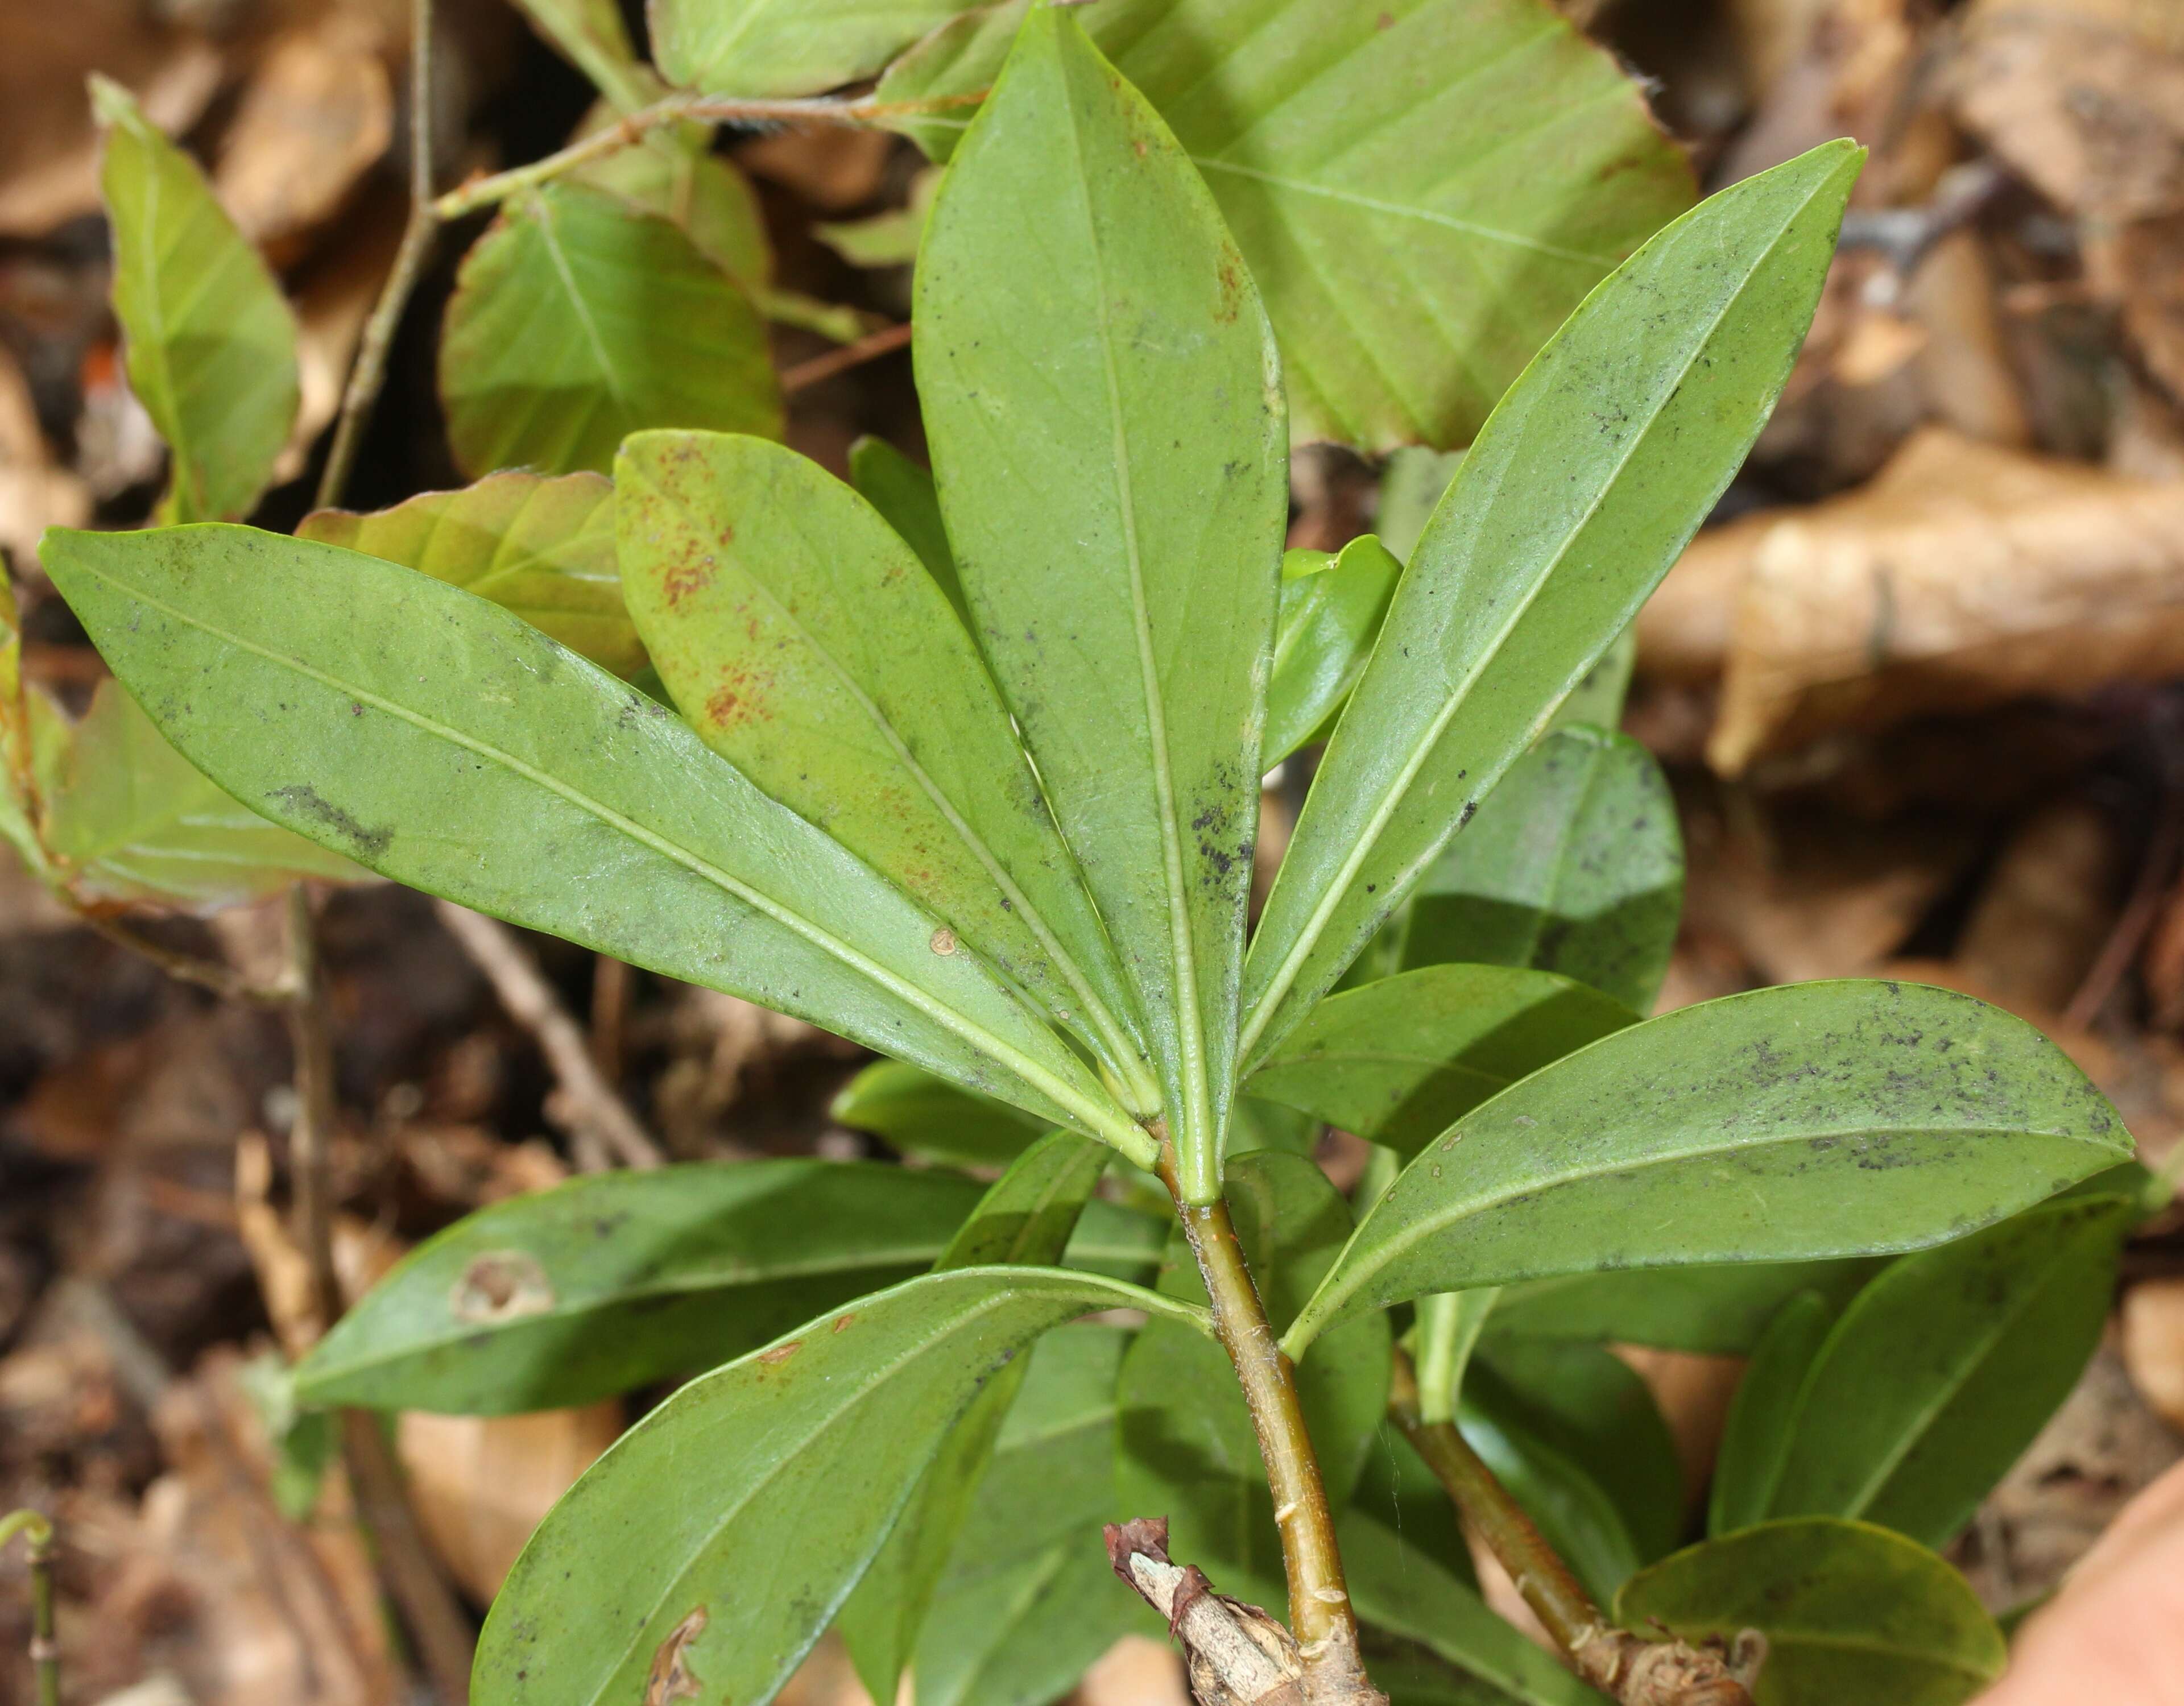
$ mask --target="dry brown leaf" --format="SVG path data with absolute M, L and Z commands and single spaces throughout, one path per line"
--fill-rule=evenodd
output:
M 2115 259 L 2120 272 L 2123 325 L 2148 368 L 2175 401 L 2184 401 L 2184 214 L 2137 222 L 2118 233 Z
M 1986 249 L 1973 231 L 1959 230 L 1942 239 L 1926 254 L 1904 287 L 1903 309 L 1926 337 L 1915 358 L 1915 370 L 1927 411 L 1934 418 L 1974 440 L 2022 448 L 2032 443 L 2031 426 L 2020 386 L 2006 352 L 1993 276 Z
M 879 192 L 889 155 L 896 142 L 887 131 L 822 125 L 777 131 L 743 143 L 734 151 L 737 164 L 755 176 L 783 185 L 823 212 L 845 213 L 869 202 Z
M 586 1407 L 504 1417 L 474 1417 L 406 1412 L 399 1417 L 397 1447 L 409 1477 L 413 1504 L 429 1541 L 449 1574 L 476 1603 L 490 1603 L 532 1534 L 556 1501 L 618 1436 L 623 1424 L 621 1402 L 610 1400 Z
M 1761 544 L 1780 519 L 1779 511 L 1761 511 L 1699 532 L 1635 619 L 1639 671 L 1648 678 L 1696 684 L 1716 681 L 1729 650 L 1739 598 Z
M 393 134 L 394 98 L 380 32 L 370 14 L 352 7 L 335 7 L 276 37 L 266 47 L 244 90 L 226 132 L 212 181 L 220 200 L 245 236 L 262 246 L 279 246 L 320 224 L 340 208 L 362 176 L 386 151 Z
M 81 479 L 55 465 L 40 430 L 31 391 L 13 354 L 0 345 L 0 549 L 19 561 L 30 557 L 47 526 L 81 527 L 87 521 L 92 507 L 89 489 Z
M 2121 1312 L 2120 1352 L 2134 1386 L 2152 1408 L 2176 1429 L 2184 1430 L 2184 1279 L 2164 1278 L 2140 1282 L 2126 1294 Z
M 2081 797 L 2059 800 L 2036 813 L 2014 834 L 2001 853 L 1958 939 L 1955 958 L 1960 972 L 2008 1006 L 2059 1012 L 2069 1006 L 2116 920 L 2123 855 L 2115 826 L 2108 815 Z
M 1182 1663 L 1170 1646 L 1141 1636 L 1124 1636 L 1088 1669 L 1073 1698 L 1077 1706 L 1191 1706 Z
M 2032 694 L 2069 699 L 2118 682 L 2161 680 L 2184 670 L 2184 485 L 2140 482 L 1976 443 L 1940 427 L 1919 432 L 1868 487 L 1775 522 L 1759 539 L 1742 581 L 1708 760 L 1721 774 L 1740 774 L 1763 754 L 1786 750 L 1836 729 L 1883 728 L 1920 716 L 1981 709 Z M 1705 571 L 1716 585 L 1729 574 L 1718 561 Z
M 203 112 L 223 77 L 222 56 L 204 37 L 164 21 L 173 14 L 131 0 L 77 0 L 64 6 L 12 0 L 0 10 L 0 235 L 35 237 L 98 208 L 98 142 L 86 89 L 88 73 L 99 70 L 131 87 L 153 124 L 171 133 L 187 128 Z
M 1967 9 L 1947 79 L 1958 120 L 2051 200 L 2070 212 L 2119 222 L 2184 209 L 2184 14 L 2169 0 L 1979 0 Z

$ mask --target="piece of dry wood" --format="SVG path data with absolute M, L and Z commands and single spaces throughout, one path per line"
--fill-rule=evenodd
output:
M 1305 1669 L 1295 1642 L 1287 1629 L 1261 1608 L 1219 1595 L 1196 1566 L 1178 1566 L 1167 1553 L 1168 1527 L 1166 1519 L 1138 1519 L 1105 1529 L 1110 1558 L 1117 1575 L 1164 1618 L 1182 1647 L 1193 1696 L 1203 1706 L 1306 1706 Z

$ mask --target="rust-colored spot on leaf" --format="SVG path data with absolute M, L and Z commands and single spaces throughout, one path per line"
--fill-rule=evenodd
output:
M 930 940 L 931 951 L 943 956 L 952 956 L 957 950 L 957 938 L 952 930 L 944 926 L 934 931 Z
M 837 1333 L 842 1332 L 850 1327 L 855 1319 L 855 1312 L 850 1312 L 836 1319 L 833 1324 L 833 1330 Z
M 455 1319 L 466 1324 L 498 1323 L 551 1311 L 556 1302 L 555 1294 L 542 1265 L 535 1257 L 521 1249 L 482 1252 L 466 1266 L 450 1294 L 450 1309 Z
M 671 609 L 678 609 L 684 599 L 702 591 L 711 584 L 715 576 L 715 560 L 710 553 L 697 560 L 679 563 L 667 569 L 662 578 L 662 591 Z
M 706 1608 L 701 1605 L 693 1609 L 660 1644 L 652 1659 L 642 1706 L 670 1706 L 677 1700 L 699 1697 L 700 1684 L 688 1666 L 688 1650 L 705 1628 L 709 1620 Z
M 730 688 L 722 688 L 711 694 L 706 701 L 706 714 L 709 720 L 716 724 L 725 724 L 733 720 L 739 703 L 738 694 Z
M 760 1352 L 758 1359 L 761 1363 L 776 1364 L 784 1362 L 794 1355 L 800 1348 L 801 1341 L 792 1341 Z

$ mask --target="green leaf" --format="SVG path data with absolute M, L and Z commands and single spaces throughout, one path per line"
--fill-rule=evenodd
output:
M 516 4 L 538 33 L 593 83 L 620 112 L 630 112 L 654 99 L 658 91 L 655 79 L 638 61 L 617 0 L 516 0 Z
M 1249 1094 L 1305 1110 L 1335 1126 L 1412 1156 L 1469 1110 L 1566 1054 L 1637 1022 L 1637 1016 L 1615 1001 L 1553 973 L 1497 966 L 1432 965 L 1328 996 L 1245 1083 Z
M 1268 769 L 1312 739 L 1339 711 L 1362 673 L 1403 566 L 1369 534 L 1351 543 L 1337 555 L 1299 550 L 1285 553 L 1273 666 L 1267 691 L 1267 725 L 1261 762 Z
M 1380 926 L 1635 613 L 1725 488 L 1769 414 L 1811 321 L 1861 151 L 1838 142 L 1724 190 L 1661 233 L 1585 301 L 1494 410 L 1412 555 L 1373 655 L 1316 778 L 1255 937 L 1245 973 L 1244 1060 L 1256 1062 L 1294 1026 Z
M 935 201 L 916 280 L 914 356 L 942 507 L 977 633 L 1141 1003 L 1188 1201 L 1217 1196 L 1222 1112 L 1228 1098 L 1239 963 L 1256 826 L 1260 735 L 1286 510 L 1286 449 L 1273 341 L 1248 276 L 1203 184 L 1153 112 L 1102 60 L 1070 13 L 1034 11 Z
M 1876 1258 L 1786 1263 L 1758 1262 L 1557 1275 L 1503 1289 L 1489 1330 L 1497 1335 L 1630 1343 L 1713 1355 L 1747 1355 L 1753 1351 L 1775 1312 L 1802 1289 L 1817 1291 L 1837 1310 L 1885 1263 Z
M 1636 637 L 1635 628 L 1626 627 L 1583 677 L 1556 711 L 1551 728 L 1560 728 L 1587 724 L 1612 733 L 1619 727 L 1636 661 Z
M 949 1558 L 1028 1369 L 1028 1359 L 1018 1357 L 993 1377 L 946 1436 L 892 1531 L 840 1612 L 838 1623 L 861 1678 L 875 1701 L 894 1699 Z M 1058 1262 L 1107 1160 L 1103 1146 L 1074 1134 L 1055 1131 L 1036 1142 L 989 1190 L 935 1264 L 935 1271 L 1009 1263 L 1047 1265 Z
M 716 98 L 794 97 L 823 91 L 876 73 L 898 52 L 964 8 L 964 0 L 653 0 L 649 12 L 655 58 L 661 71 L 674 84 Z
M 914 263 L 933 198 L 939 188 L 942 171 L 935 166 L 919 170 L 911 181 L 905 205 L 855 221 L 814 224 L 813 234 L 854 266 L 868 269 L 908 265 Z
M 872 1163 L 797 1159 L 680 1164 L 665 1170 L 599 1174 L 488 1207 L 426 1241 L 371 1289 L 298 1366 L 298 1389 L 309 1402 L 490 1415 L 576 1404 L 729 1361 L 820 1312 L 928 1268 L 981 1200 L 980 1187 L 957 1175 Z
M 1166 1631 L 1139 1597 L 1117 1580 L 1106 1554 L 1100 1526 L 1095 1523 L 1067 1535 L 1036 1554 L 1011 1560 L 983 1574 L 956 1579 L 935 1603 L 915 1668 L 916 1706 L 1045 1706 L 1067 1695 L 1093 1662 L 1125 1635 L 1161 1639 Z
M 130 386 L 169 448 L 171 461 L 162 521 L 222 520 L 248 513 L 265 488 L 295 421 L 299 399 L 296 321 L 268 267 L 223 211 L 199 167 L 148 122 L 123 86 L 94 73 L 90 96 L 106 140 L 100 184 L 114 248 L 113 306 L 123 332 Z
M 1709 1496 L 1708 1529 L 1718 1536 L 1750 1526 L 1767 1517 L 1786 1455 L 1800 1391 L 1836 1314 L 1826 1297 L 1810 1291 L 1796 1293 L 1782 1307 L 1755 1346 L 1728 1413 Z
M 1597 1346 L 1535 1341 L 1502 1341 L 1481 1351 L 1476 1396 L 1483 1410 L 1560 1452 L 1601 1486 L 1613 1502 L 1642 1561 L 1649 1562 L 1670 1552 L 1684 1532 L 1685 1493 L 1681 1465 L 1673 1437 L 1646 1383 L 1621 1358 Z
M 1658 764 L 1635 740 L 1589 728 L 1567 728 L 1552 734 L 1516 763 L 1482 804 L 1475 822 L 1446 847 L 1411 900 L 1399 961 L 1404 967 L 1446 962 L 1483 962 L 1553 972 L 1605 993 L 1636 1014 L 1651 1011 L 1667 969 L 1682 910 L 1684 860 L 1674 802 Z
M 1486 1700 L 1506 1698 L 1534 1706 L 1600 1706 L 1602 1698 L 1485 1605 L 1474 1589 L 1457 1577 L 1401 1547 L 1397 1536 L 1381 1523 L 1353 1512 L 1340 1519 L 1339 1535 L 1347 1582 L 1357 1614 L 1368 1625 L 1419 1643 L 1486 1686 L 1501 1691 Z
M 607 470 L 623 436 L 640 429 L 678 426 L 778 434 L 782 408 L 762 321 L 747 295 L 676 225 L 594 187 L 558 182 L 513 199 L 464 259 L 440 346 L 438 377 L 456 460 L 471 475 L 523 465 L 547 473 Z
M 1821 1346 L 1799 1394 L 1768 1515 L 1833 1514 L 1879 1523 L 1936 1547 L 1953 1538 L 2075 1385 L 2098 1344 L 2114 1297 L 2120 1247 L 2137 1216 L 2128 1199 L 2075 1197 L 2042 1206 L 1969 1239 L 1897 1262 L 1861 1292 Z
M 52 877 L 80 905 L 153 904 L 206 912 L 276 895 L 299 878 L 349 883 L 367 876 L 357 865 L 269 822 L 226 793 L 177 752 L 118 683 L 101 681 L 85 717 L 69 732 L 64 756 L 52 755 L 43 796 L 42 843 L 53 860 Z
M 624 606 L 616 559 L 613 485 L 598 474 L 580 473 L 554 479 L 511 471 L 493 475 L 460 490 L 422 493 L 390 509 L 364 514 L 337 510 L 314 511 L 296 527 L 298 537 L 360 551 L 433 576 L 508 608 L 559 642 L 621 676 L 631 676 L 645 665 L 644 647 Z
M 1434 1294 L 1417 1299 L 1412 1346 L 1415 1358 L 1418 1418 L 1428 1424 L 1453 1420 L 1470 1360 L 1500 1295 L 1499 1288 L 1489 1287 L 1459 1292 Z
M 1380 8 L 1349 0 L 1109 0 L 1084 14 L 1094 39 L 1160 111 L 1212 187 L 1265 296 L 1285 354 L 1293 426 L 1299 439 L 1334 438 L 1378 449 L 1413 441 L 1462 445 L 1539 345 L 1596 282 L 1693 196 L 1690 169 L 1651 120 L 1639 89 L 1564 20 L 1530 0 L 1416 0 Z M 987 87 L 1023 8 L 1020 3 L 972 14 L 938 31 L 888 72 L 878 96 L 883 103 L 959 97 Z M 946 107 L 900 121 L 930 153 L 943 154 L 968 115 Z
M 760 438 L 650 432 L 631 438 L 616 460 L 618 529 L 624 596 L 655 666 L 698 735 L 753 782 L 895 883 L 954 934 L 935 953 L 972 953 L 1089 1043 L 1153 1112 L 1153 1086 L 1128 1018 L 1130 999 L 1101 924 L 972 641 L 911 549 L 857 493 L 803 456 Z
M 2014 1017 L 1953 991 L 1892 983 L 1844 980 L 1769 989 L 1691 1006 L 1618 1033 L 1557 1062 L 1468 1114 L 1409 1166 L 1363 1222 L 1285 1341 L 1292 1354 L 1334 1319 L 1412 1297 L 1561 1273 L 1741 1260 L 1772 1261 L 1877 1253 L 1934 1244 L 2008 1214 L 2123 1157 L 2131 1141 L 2109 1102 L 2053 1045 Z
M 1890 1706 L 1958 1706 L 1998 1676 L 2008 1656 L 2002 1635 L 1961 1575 L 1939 1558 L 1903 1537 L 1878 1527 L 1822 1517 L 1769 1523 L 1686 1549 L 1633 1577 L 1617 1597 L 1615 1616 L 1624 1626 L 1658 1637 L 1659 1625 L 1684 1639 L 1731 1641 L 1744 1628 L 1758 1628 L 1769 1640 L 1769 1653 L 1754 1693 L 1756 1706 L 1842 1706 L 1850 1702 L 1888 1702 Z
M 969 955 L 934 952 L 934 923 L 867 867 L 711 755 L 671 712 L 494 605 L 434 579 L 357 553 L 235 527 L 207 527 L 127 534 L 49 533 L 41 557 L 109 663 L 183 755 L 256 811 L 386 875 L 644 967 L 800 1015 L 967 1084 L 1002 1094 L 1051 1123 L 1099 1131 L 1126 1152 L 1149 1162 L 1153 1146 L 1073 1056 Z
M 479 1706 L 640 1700 L 650 1679 L 677 1675 L 705 1699 L 765 1706 L 822 1631 L 870 1560 L 947 1431 L 985 1381 L 1040 1334 L 1086 1312 L 1140 1307 L 1165 1319 L 1195 1319 L 1183 1305 L 1117 1282 L 1058 1270 L 1011 1267 L 935 1273 L 878 1294 L 682 1387 L 620 1440 L 576 1483 L 533 1535 L 495 1602 L 480 1638 L 472 1690 Z
M 1384 465 L 1375 519 L 1377 532 L 1389 549 L 1407 563 L 1413 555 L 1427 524 L 1463 461 L 1465 451 L 1440 452 L 1422 447 L 1408 447 L 1394 450 Z
M 1174 1324 L 1153 1322 L 1139 1333 L 1122 1369 L 1118 1484 L 1126 1509 L 1167 1514 L 1174 1555 L 1197 1561 L 1234 1597 L 1271 1607 L 1285 1603 L 1280 1544 L 1255 1433 L 1233 1372 L 1220 1348 Z M 1260 1151 L 1232 1159 L 1226 1186 L 1234 1225 L 1275 1330 L 1287 1324 L 1348 1234 L 1349 1207 L 1315 1162 L 1281 1151 Z M 1300 1361 L 1295 1375 L 1306 1421 L 1334 1508 L 1346 1505 L 1385 1415 L 1391 1339 L 1385 1316 L 1373 1315 L 1346 1325 Z M 1197 1302 L 1206 1296 L 1194 1263 L 1180 1254 L 1161 1283 L 1167 1292 Z
M 851 481 L 858 492 L 913 549 L 967 627 L 970 617 L 942 518 L 933 475 L 883 439 L 867 436 L 853 443 L 849 456 Z
M 755 190 L 741 170 L 711 152 L 714 131 L 709 124 L 655 125 L 633 145 L 621 148 L 569 175 L 572 180 L 605 190 L 636 209 L 671 221 L 682 231 L 700 254 L 749 292 L 760 293 L 774 276 L 774 259 Z M 579 138 L 619 123 L 619 115 L 608 103 L 595 107 L 578 131 Z
M 1431 1470 L 1391 1420 L 1383 1419 L 1343 1520 L 1368 1519 L 1387 1532 L 1388 1543 L 1429 1563 L 1433 1569 L 1450 1575 L 1469 1587 L 1477 1585 L 1474 1564 L 1452 1502 Z
M 1560 1444 L 1542 1437 L 1530 1424 L 1533 1418 L 1517 1403 L 1513 1396 L 1484 1363 L 1474 1368 L 1457 1419 L 1463 1436 L 1596 1599 L 1604 1603 L 1646 1560 L 1623 1511 L 1600 1477 Z
M 861 1070 L 838 1096 L 828 1112 L 840 1125 L 876 1135 L 901 1153 L 947 1166 L 1006 1167 L 1045 1129 L 1042 1123 L 997 1100 L 967 1091 L 905 1062 L 882 1061 Z

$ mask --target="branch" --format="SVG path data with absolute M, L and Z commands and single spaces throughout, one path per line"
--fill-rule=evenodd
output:
M 436 902 L 437 915 L 492 984 L 504 1009 L 536 1040 L 560 1086 L 562 1118 L 577 1138 L 611 1153 L 632 1169 L 651 1169 L 664 1165 L 665 1156 L 599 1070 L 585 1037 L 522 945 L 504 924 L 453 902 Z
M 1528 1605 L 1585 1681 L 1626 1706 L 1752 1706 L 1748 1688 L 1766 1654 L 1763 1639 L 1750 1630 L 1741 1634 L 1731 1655 L 1676 1642 L 1651 1642 L 1613 1626 L 1451 1420 L 1423 1420 L 1415 1370 L 1406 1352 L 1395 1351 L 1390 1413 L 1457 1506 L 1468 1531 L 1503 1565 Z
M 1296 1642 L 1285 1629 L 1260 1608 L 1216 1594 L 1201 1570 L 1175 1564 L 1166 1552 L 1169 1525 L 1165 1519 L 1139 1519 L 1103 1530 L 1110 1559 L 1117 1575 L 1167 1621 L 1171 1633 L 1183 1647 L 1193 1696 L 1203 1706 L 1304 1706 L 1305 1674 Z
M 58 1648 L 56 1636 L 54 1564 L 56 1535 L 50 1519 L 37 1510 L 25 1508 L 0 1518 L 0 1548 L 3 1548 L 19 1533 L 25 1536 L 32 1612 L 32 1630 L 27 1653 L 32 1663 L 39 1706 L 59 1706 Z

